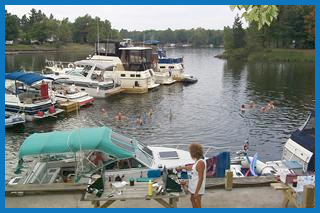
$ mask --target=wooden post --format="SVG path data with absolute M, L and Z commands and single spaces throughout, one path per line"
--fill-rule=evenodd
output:
M 314 208 L 315 206 L 315 186 L 313 185 L 306 185 L 304 186 L 303 197 L 303 206 L 301 207 L 306 208 Z
M 225 188 L 227 191 L 231 191 L 233 186 L 233 172 L 229 170 L 226 170 L 225 173 Z

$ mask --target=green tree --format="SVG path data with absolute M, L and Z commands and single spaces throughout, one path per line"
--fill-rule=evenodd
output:
M 5 10 L 5 39 L 8 40 L 14 40 L 18 38 L 19 34 L 20 23 L 20 19 L 15 15 L 13 15 L 7 12 L 7 10 Z
M 245 38 L 245 32 L 242 26 L 242 23 L 239 16 L 237 15 L 235 18 L 235 19 L 232 30 L 233 32 L 233 48 L 240 48 L 245 46 L 246 45 Z
M 227 50 L 233 49 L 234 47 L 234 42 L 233 44 L 234 39 L 233 36 L 233 32 L 231 28 L 227 26 L 228 27 L 224 27 L 224 48 Z

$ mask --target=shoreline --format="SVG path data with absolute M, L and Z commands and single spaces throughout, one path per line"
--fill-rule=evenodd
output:
M 75 44 L 71 43 L 73 44 L 66 44 L 62 46 L 58 47 L 54 47 L 53 45 L 20 45 L 5 46 L 5 55 L 24 54 L 39 53 L 54 52 L 52 53 L 72 52 L 93 52 L 94 50 L 94 46 L 87 44 Z
M 277 62 L 310 62 L 314 63 L 315 61 L 315 49 L 274 49 L 276 48 L 251 51 L 247 49 L 243 48 L 238 48 L 240 49 L 233 49 L 224 51 L 222 54 L 214 56 L 217 58 L 229 60 L 228 59 L 232 59 L 248 61 L 254 61 Z

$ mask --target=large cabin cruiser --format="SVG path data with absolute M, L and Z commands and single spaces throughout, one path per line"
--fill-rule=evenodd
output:
M 80 91 L 88 93 L 88 95 L 92 96 L 96 98 L 104 98 L 115 91 L 115 89 L 120 89 L 120 87 L 115 81 L 113 77 L 114 75 L 113 67 L 115 67 L 110 63 L 103 63 L 98 61 L 88 60 L 79 61 L 75 62 L 74 61 L 75 69 L 69 71 L 64 74 L 55 73 L 46 75 L 48 77 L 55 79 L 55 82 L 62 84 L 75 85 Z
M 119 42 L 107 42 L 103 43 L 96 43 L 96 54 L 89 59 L 97 61 L 112 63 L 114 66 L 114 70 L 117 75 L 116 80 L 127 93 L 146 93 L 150 89 L 156 88 L 160 85 L 155 82 L 154 72 L 152 68 L 152 49 L 148 47 L 120 47 Z
M 160 41 L 156 40 L 146 40 L 148 41 L 144 41 L 144 45 L 146 45 L 152 47 L 155 56 L 156 55 L 157 56 L 155 70 L 159 80 L 165 84 L 169 84 L 173 81 L 183 81 L 184 79 L 184 66 L 183 57 L 170 58 L 166 56 L 166 51 L 162 48 L 158 45 L 160 45 Z
M 5 111 L 13 113 L 25 113 L 25 117 L 27 121 L 31 121 L 35 119 L 40 119 L 48 117 L 53 117 L 60 113 L 64 111 L 57 108 L 55 106 L 56 103 L 54 99 L 49 95 L 48 88 L 43 92 L 36 89 L 33 86 L 35 83 L 43 80 L 48 78 L 35 73 L 17 72 L 13 72 L 5 74 L 5 80 L 6 78 L 5 87 Z

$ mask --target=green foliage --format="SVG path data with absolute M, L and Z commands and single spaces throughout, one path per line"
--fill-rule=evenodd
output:
M 270 26 L 274 19 L 276 19 L 278 15 L 278 10 L 277 6 L 273 5 L 234 5 L 229 7 L 233 10 L 236 8 L 240 10 L 244 9 L 245 11 L 242 15 L 243 18 L 250 23 L 256 22 L 259 30 L 265 25 Z
M 5 10 L 5 40 L 14 40 L 18 38 L 19 30 L 19 18 L 15 15 L 13 15 L 9 13 Z
M 242 23 L 238 15 L 235 18 L 235 19 L 232 30 L 233 36 L 233 48 L 241 48 L 245 46 L 245 32 L 243 28 L 242 27 Z

